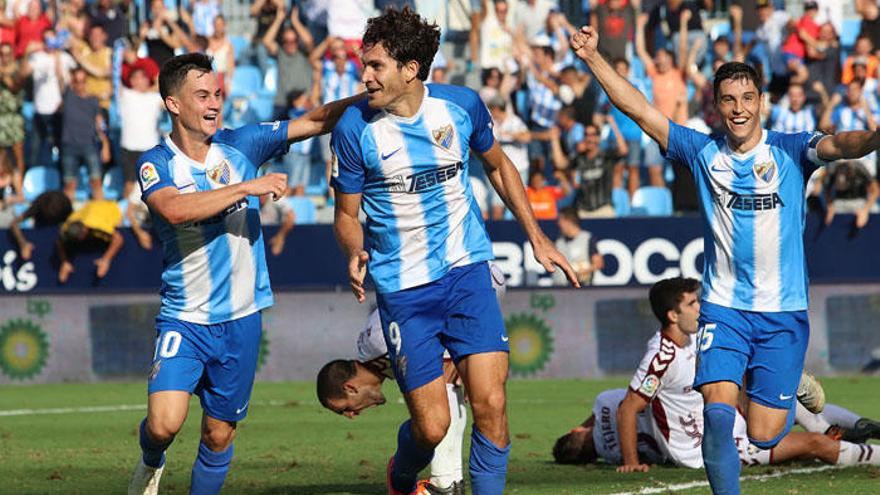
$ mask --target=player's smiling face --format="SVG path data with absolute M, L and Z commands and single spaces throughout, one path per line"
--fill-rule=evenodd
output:
M 175 113 L 183 128 L 191 133 L 200 134 L 207 138 L 215 134 L 220 124 L 220 114 L 222 107 L 222 98 L 216 74 L 212 72 L 203 72 L 191 69 L 187 74 L 186 79 L 176 95 L 170 95 L 168 99 L 173 101 L 168 110 Z
M 407 89 L 407 81 L 414 77 L 410 65 L 419 66 L 414 61 L 404 65 L 392 58 L 380 42 L 372 45 L 364 46 L 362 57 L 363 67 L 362 81 L 367 89 L 369 106 L 374 109 L 388 109 L 403 96 Z
M 761 104 L 761 98 L 760 91 L 751 80 L 745 77 L 739 77 L 724 80 L 720 83 L 716 101 L 716 107 L 723 118 L 728 138 L 738 148 L 745 143 L 756 144 L 762 132 L 760 124 Z M 751 143 L 754 139 L 755 143 Z

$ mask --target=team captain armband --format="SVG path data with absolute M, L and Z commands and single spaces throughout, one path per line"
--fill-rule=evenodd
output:
M 818 156 L 818 145 L 821 140 L 828 136 L 828 135 L 820 131 L 813 132 L 808 141 L 807 150 L 807 159 L 813 163 L 820 166 L 825 165 L 826 162 Z

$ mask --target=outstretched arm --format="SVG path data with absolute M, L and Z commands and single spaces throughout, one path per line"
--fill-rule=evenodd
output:
M 824 161 L 832 161 L 840 159 L 858 159 L 880 148 L 880 132 L 876 131 L 847 131 L 828 136 L 821 139 L 818 143 L 816 149 L 818 157 Z
M 351 104 L 363 98 L 365 93 L 360 94 L 347 98 L 328 103 L 309 112 L 294 120 L 289 122 L 288 127 L 288 135 L 287 137 L 289 141 L 298 141 L 329 132 L 333 129 L 345 110 Z
M 591 27 L 585 26 L 571 37 L 571 46 L 577 55 L 586 62 L 613 104 L 632 119 L 664 149 L 668 146 L 669 126 L 667 118 L 649 103 L 645 97 L 625 79 L 619 75 L 601 55 L 597 49 L 599 34 Z

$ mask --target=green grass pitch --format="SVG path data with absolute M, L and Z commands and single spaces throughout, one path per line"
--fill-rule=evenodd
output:
M 146 383 L 0 386 L 0 494 L 124 494 L 131 469 L 139 453 L 135 428 L 144 413 Z M 368 411 L 352 422 L 318 407 L 312 383 L 257 383 L 249 416 L 240 426 L 233 465 L 223 493 L 232 494 L 382 494 L 385 464 L 394 449 L 397 427 L 407 414 L 393 383 L 386 383 L 387 406 Z M 609 466 L 572 467 L 552 465 L 550 452 L 554 439 L 585 418 L 594 397 L 602 389 L 626 386 L 626 378 L 602 380 L 514 380 L 509 385 L 511 431 L 514 443 L 510 461 L 507 494 L 612 494 L 706 479 L 701 471 L 656 466 L 650 473 L 618 474 Z M 744 494 L 875 495 L 880 493 L 880 468 L 851 468 L 743 482 Z M 187 494 L 190 469 L 196 451 L 200 409 L 195 399 L 187 423 L 168 454 L 168 463 L 160 491 L 164 494 Z M 848 407 L 865 416 L 880 418 L 880 378 L 853 377 L 823 379 L 829 401 Z M 9 410 L 69 408 L 65 413 L 9 415 Z M 780 468 L 744 468 L 743 475 L 759 475 L 774 472 Z M 683 493 L 709 493 L 707 488 L 699 487 Z M 101 410 L 87 413 L 79 408 L 97 408 Z

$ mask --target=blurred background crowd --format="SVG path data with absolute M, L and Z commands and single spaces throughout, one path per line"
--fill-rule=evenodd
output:
M 697 199 L 692 179 L 681 165 L 666 161 L 658 145 L 613 106 L 568 45 L 569 34 L 583 24 L 592 24 L 600 31 L 600 51 L 671 120 L 709 133 L 723 125 L 713 107 L 712 76 L 719 63 L 735 60 L 751 62 L 764 77 L 766 128 L 784 132 L 875 129 L 880 115 L 878 72 L 880 61 L 880 9 L 876 0 L 804 0 L 269 0 L 50 0 L 0 0 L 0 228 L 11 226 L 26 259 L 31 248 L 20 228 L 63 222 L 60 243 L 98 237 L 112 258 L 116 226 L 130 226 L 143 249 L 152 249 L 149 218 L 135 183 L 138 154 L 156 145 L 171 128 L 156 86 L 160 66 L 175 54 L 200 50 L 212 56 L 225 94 L 223 118 L 226 127 L 298 116 L 322 103 L 361 92 L 359 50 L 365 20 L 387 6 L 409 6 L 442 28 L 441 49 L 430 72 L 431 81 L 469 86 L 478 91 L 492 114 L 495 136 L 519 170 L 537 218 L 545 220 L 599 218 L 639 215 L 663 216 L 696 213 Z M 328 187 L 329 137 L 294 143 L 285 157 L 265 167 L 289 173 L 288 199 L 264 205 L 263 223 L 284 226 L 269 244 L 279 254 L 294 224 L 331 223 L 333 196 Z M 807 190 L 829 223 L 836 213 L 853 213 L 859 228 L 877 208 L 877 155 L 838 163 L 816 173 Z M 471 165 L 471 186 L 487 220 L 511 219 L 477 163 Z

